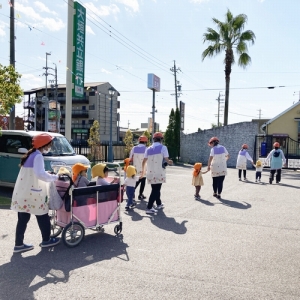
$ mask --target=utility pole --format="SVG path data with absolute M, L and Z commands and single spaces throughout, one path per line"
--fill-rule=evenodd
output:
M 221 92 L 220 91 L 217 99 L 216 99 L 218 102 L 218 107 L 217 122 L 217 126 L 220 127 L 220 114 L 221 108 L 220 104 L 225 101 L 222 99 L 221 98 L 222 94 L 221 96 Z
M 51 85 L 52 88 L 55 88 L 55 98 L 54 96 L 56 103 L 56 132 L 60 133 L 59 132 L 58 123 L 58 90 L 57 73 L 57 66 L 54 62 L 55 68 L 52 68 L 48 67 L 48 69 L 50 69 L 54 70 L 55 74 L 48 73 L 48 75 L 50 75 L 54 76 L 55 79 L 53 80 L 49 80 L 49 83 L 53 83 Z M 53 84 L 54 82 L 54 86 Z
M 176 110 L 178 107 L 178 98 L 177 89 L 178 87 L 180 91 L 181 90 L 181 86 L 179 84 L 178 86 L 177 77 L 177 72 L 182 70 L 180 68 L 176 68 L 176 63 L 174 59 L 174 67 L 170 68 L 170 70 L 174 73 L 175 85 L 175 96 Z
M 15 69 L 15 27 L 14 8 L 14 0 L 10 0 L 10 44 L 10 65 L 12 65 Z M 15 128 L 15 107 L 14 105 L 11 109 L 9 121 L 9 129 L 14 130 Z
M 47 132 L 48 132 L 48 114 L 49 102 L 47 94 L 47 86 L 48 68 L 47 61 L 48 55 L 51 55 L 51 53 L 46 52 L 46 67 L 43 68 L 46 70 L 44 74 L 46 78 L 45 83 L 45 99 L 44 97 L 42 98 L 45 108 L 45 122 L 44 131 Z
M 129 119 L 128 122 L 128 128 L 129 130 L 130 123 Z
M 259 111 L 259 119 L 261 119 L 261 109 L 257 110 Z

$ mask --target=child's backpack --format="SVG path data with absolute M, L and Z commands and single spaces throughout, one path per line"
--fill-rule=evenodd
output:
M 69 191 L 71 187 L 73 184 L 72 178 L 68 175 L 66 174 L 61 174 L 63 175 L 59 175 L 59 179 L 55 182 L 56 188 L 59 194 L 63 201 L 64 201 L 65 209 L 68 212 L 70 212 L 71 208 L 71 198 L 69 194 Z

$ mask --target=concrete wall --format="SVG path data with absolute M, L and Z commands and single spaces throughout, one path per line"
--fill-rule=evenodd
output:
M 246 143 L 249 147 L 249 153 L 251 157 L 253 157 L 254 151 L 255 137 L 259 132 L 259 127 L 257 122 L 243 122 L 221 127 L 185 135 L 186 134 L 181 134 L 181 162 L 194 164 L 196 162 L 202 162 L 205 166 L 207 164 L 211 148 L 208 145 L 209 139 L 214 136 L 218 137 L 221 145 L 225 146 L 229 153 L 230 157 L 228 161 L 228 167 L 235 167 L 237 156 L 242 144 Z M 248 164 L 249 168 L 252 164 Z

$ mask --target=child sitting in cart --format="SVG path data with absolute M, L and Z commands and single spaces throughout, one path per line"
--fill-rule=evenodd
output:
M 133 166 L 128 166 L 126 172 L 126 178 L 124 182 L 124 186 L 126 186 L 126 193 L 128 198 L 127 203 L 125 207 L 125 210 L 129 210 L 129 208 L 133 208 L 135 207 L 135 203 L 133 201 L 134 194 L 135 190 L 136 182 L 139 181 L 139 177 L 137 176 L 136 175 L 136 168 Z
M 93 178 L 97 177 L 96 185 L 106 185 L 119 183 L 119 179 L 117 178 L 113 178 L 113 180 L 111 182 L 108 178 L 108 171 L 109 171 L 106 165 L 107 164 L 99 163 L 94 166 L 93 166 L 91 171 L 92 175 L 92 179 Z
M 76 164 L 72 166 L 72 170 L 73 174 L 72 179 L 74 183 L 75 188 L 80 187 L 84 187 L 88 186 L 90 182 L 87 178 L 87 170 L 89 167 L 84 165 L 81 163 L 76 163 Z

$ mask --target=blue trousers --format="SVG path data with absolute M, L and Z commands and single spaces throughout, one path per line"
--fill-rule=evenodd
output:
M 126 187 L 126 193 L 128 198 L 127 202 L 127 206 L 129 206 L 133 204 L 133 198 L 135 190 L 135 187 L 127 186 Z

